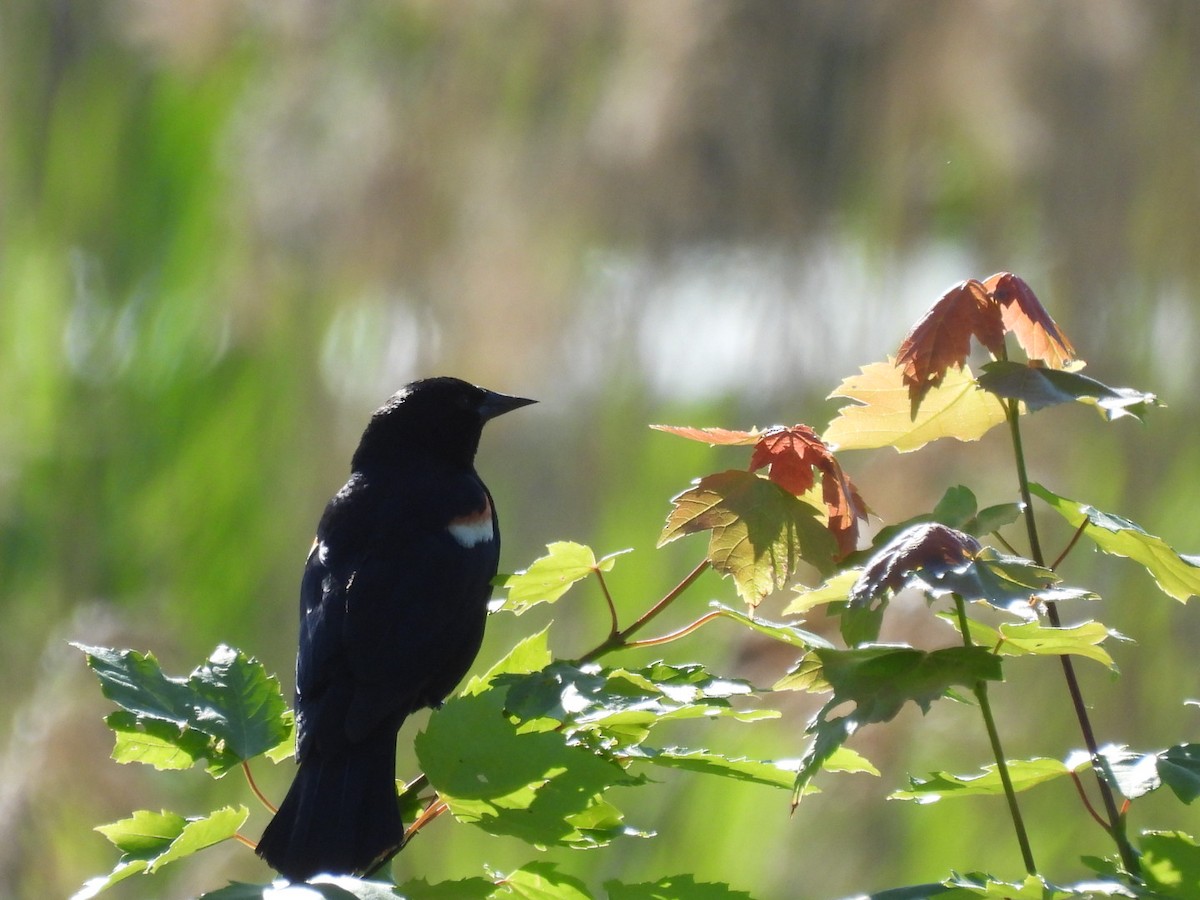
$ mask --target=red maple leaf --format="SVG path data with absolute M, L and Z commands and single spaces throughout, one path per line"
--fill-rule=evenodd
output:
M 982 284 L 1000 308 L 1005 332 L 1012 332 L 1029 360 L 1043 362 L 1051 368 L 1060 369 L 1075 358 L 1075 350 L 1065 335 L 1050 316 L 1027 283 L 1013 273 L 1004 272 L 991 275 Z
M 751 472 L 770 465 L 769 478 L 785 490 L 797 496 L 805 493 L 813 487 L 817 470 L 822 474 L 822 495 L 828 514 L 828 528 L 837 541 L 840 554 L 844 556 L 857 549 L 858 521 L 866 518 L 867 508 L 857 490 L 830 449 L 809 426 L 797 425 L 789 428 L 778 426 L 764 431 L 755 446 L 750 465 Z
M 947 370 L 952 366 L 962 368 L 970 351 L 970 341 L 973 336 L 994 353 L 1000 353 L 1003 346 L 1004 325 L 999 309 L 983 284 L 971 278 L 959 283 L 946 292 L 912 328 L 901 343 L 895 363 L 903 372 L 911 400 L 917 404 L 931 388 L 941 383 Z

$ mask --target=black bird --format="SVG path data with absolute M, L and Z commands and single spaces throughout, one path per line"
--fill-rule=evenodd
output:
M 481 645 L 492 578 L 497 572 L 500 541 L 497 518 L 490 494 L 473 467 L 484 422 L 535 401 L 496 393 L 451 377 L 414 381 L 391 397 L 371 418 L 352 460 L 350 479 L 327 504 L 306 563 L 300 591 L 300 629 L 296 673 L 297 774 L 281 806 L 259 841 L 256 853 L 290 881 L 303 881 L 320 872 L 365 875 L 397 851 L 404 835 L 395 786 L 396 735 L 405 718 L 418 709 L 438 706 L 469 669 Z

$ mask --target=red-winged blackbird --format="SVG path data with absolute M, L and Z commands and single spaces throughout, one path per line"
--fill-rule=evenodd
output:
M 292 882 L 320 873 L 365 874 L 398 850 L 403 834 L 395 786 L 396 733 L 407 716 L 420 708 L 439 705 L 469 669 L 481 645 L 492 578 L 497 570 L 500 541 L 497 518 L 489 493 L 472 464 L 485 421 L 535 401 L 495 393 L 454 378 L 432 378 L 409 384 L 373 414 L 352 459 L 350 479 L 327 505 L 307 560 L 300 591 L 300 631 L 296 678 L 297 776 L 259 842 L 256 853 Z

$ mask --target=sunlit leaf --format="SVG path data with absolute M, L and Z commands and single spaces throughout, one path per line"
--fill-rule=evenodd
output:
M 1182 898 L 1193 898 L 1200 895 L 1200 846 L 1192 836 L 1178 831 L 1147 831 L 1142 834 L 1140 840 L 1142 875 L 1150 887 L 1159 895 Z
M 1157 770 L 1162 782 L 1168 786 L 1183 803 L 1191 804 L 1200 794 L 1200 744 L 1182 744 L 1167 749 L 1158 755 Z
M 1162 590 L 1171 597 L 1183 602 L 1200 593 L 1200 561 L 1193 557 L 1182 556 L 1162 539 L 1147 532 L 1128 519 L 1101 511 L 1092 506 L 1057 495 L 1040 485 L 1035 483 L 1030 485 L 1031 491 L 1059 513 L 1068 523 L 1077 528 L 1086 521 L 1085 536 L 1095 542 L 1100 549 L 1108 554 L 1130 558 L 1145 567 Z
M 747 628 L 772 639 L 799 648 L 819 647 L 832 648 L 832 644 L 821 636 L 792 625 L 771 622 L 757 617 L 751 617 L 719 604 L 712 604 L 722 615 L 738 622 Z
M 552 862 L 533 862 L 507 874 L 494 876 L 500 888 L 493 896 L 497 900 L 504 898 L 518 898 L 522 900 L 591 900 L 592 896 L 580 880 L 560 872 Z
M 857 582 L 861 574 L 861 568 L 849 568 L 838 572 L 816 587 L 811 588 L 803 585 L 794 587 L 797 596 L 783 610 L 784 615 L 801 615 L 820 605 L 847 601 L 851 590 Z
M 1149 408 L 1161 405 L 1155 395 L 1127 388 L 1112 388 L 1078 372 L 1053 369 L 1007 361 L 998 361 L 985 365 L 977 380 L 982 388 L 998 396 L 1022 401 L 1030 413 L 1053 405 L 1070 402 L 1084 402 L 1094 406 L 1108 421 L 1128 415 L 1140 419 Z
M 899 370 L 888 361 L 862 367 L 860 374 L 846 378 L 830 396 L 858 401 L 843 407 L 822 436 L 825 443 L 836 450 L 892 447 L 900 452 L 910 452 L 940 438 L 950 437 L 962 441 L 976 441 L 991 428 L 1005 421 L 1004 407 L 994 396 L 979 389 L 968 366 L 947 371 L 940 384 L 927 392 L 914 415 L 911 406 L 908 389 Z
M 548 554 L 536 560 L 525 571 L 499 577 L 493 583 L 508 590 L 508 595 L 498 609 L 520 614 L 539 603 L 551 603 L 562 597 L 572 585 L 597 571 L 610 571 L 618 554 L 611 554 L 597 561 L 591 548 L 577 543 L 564 541 L 547 544 Z
M 1098 897 L 1134 898 L 1140 896 L 1121 882 L 1094 880 L 1066 886 L 1052 884 L 1039 875 L 1028 875 L 1023 882 L 1010 883 L 999 880 L 987 875 L 957 875 L 943 883 L 950 889 L 945 893 L 938 894 L 939 900 L 966 900 L 973 897 L 995 898 L 995 900 L 1070 900 L 1074 898 L 1093 900 Z
M 751 783 L 791 790 L 799 767 L 799 760 L 774 761 L 749 759 L 742 757 L 731 758 L 710 751 L 669 749 L 655 750 L 642 747 L 628 758 L 662 767 L 718 776 Z
M 506 690 L 488 687 L 476 693 L 454 697 L 435 713 L 414 740 L 417 757 L 426 776 L 458 820 L 473 824 L 493 834 L 514 836 L 537 846 L 599 847 L 621 833 L 631 833 L 620 824 L 618 815 L 607 815 L 604 829 L 581 824 L 596 807 L 612 810 L 601 795 L 613 786 L 638 782 L 618 765 L 581 746 L 570 745 L 564 735 L 555 731 L 523 731 L 506 714 Z
M 729 470 L 697 480 L 696 486 L 672 499 L 674 507 L 658 542 L 660 546 L 684 535 L 709 530 L 708 560 L 716 570 L 733 578 L 742 599 L 753 608 L 769 593 L 787 584 L 802 561 L 828 572 L 835 554 L 835 541 L 819 518 L 818 511 L 765 478 L 743 470 Z
M 972 640 L 996 653 L 1006 656 L 1039 655 L 1077 655 L 1094 660 L 1112 669 L 1116 668 L 1111 656 L 1099 644 L 1115 635 L 1102 623 L 1091 621 L 1068 627 L 1043 626 L 1040 622 L 1002 623 L 997 630 L 975 620 L 969 620 L 968 627 Z M 946 617 L 956 627 L 956 617 Z
M 604 887 L 610 900 L 752 900 L 751 895 L 743 891 L 736 890 L 724 883 L 698 882 L 693 875 L 684 874 L 662 878 L 653 883 L 624 884 L 614 880 L 605 882 Z
M 87 900 L 128 877 L 138 873 L 152 874 L 168 864 L 233 837 L 249 815 L 249 810 L 244 807 L 224 807 L 204 817 L 187 818 L 165 811 L 158 813 L 144 810 L 133 813 L 131 817 L 95 828 L 120 850 L 123 855 L 110 875 L 90 879 L 71 900 Z
M 673 426 L 654 424 L 649 428 L 711 445 L 755 445 L 759 440 L 762 433 L 756 430 L 746 431 L 739 431 L 713 427 L 709 428 L 698 428 L 683 426 Z
M 525 724 L 551 719 L 567 738 L 581 730 L 595 732 L 619 745 L 641 742 L 651 728 L 663 722 L 682 719 L 724 717 L 751 720 L 778 714 L 760 709 L 740 710 L 731 703 L 731 698 L 749 695 L 752 689 L 747 682 L 710 675 L 701 665 L 668 665 L 660 662 L 640 669 L 606 669 L 593 664 L 581 666 L 557 660 L 536 673 L 498 676 L 494 683 L 506 690 L 505 712 Z
M 997 766 L 991 764 L 984 767 L 981 773 L 970 775 L 956 775 L 944 772 L 934 773 L 924 778 L 909 778 L 909 788 L 889 794 L 889 799 L 912 800 L 922 803 L 931 803 L 946 798 L 985 795 L 1002 795 L 1004 791 Z M 1060 760 L 1045 758 L 1036 758 L 1028 760 L 1008 760 L 1007 765 L 1013 789 L 1019 792 L 1070 774 L 1072 770 Z

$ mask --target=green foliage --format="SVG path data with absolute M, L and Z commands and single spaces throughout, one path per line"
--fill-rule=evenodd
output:
M 1182 601 L 1200 592 L 1200 564 L 1131 522 L 1027 482 L 1020 417 L 1068 401 L 1095 404 L 1109 421 L 1142 414 L 1158 404 L 1153 394 L 1105 386 L 1080 374 L 1074 348 L 1023 281 L 1005 272 L 948 291 L 905 337 L 895 358 L 866 367 L 834 392 L 857 403 L 842 409 L 823 437 L 806 425 L 740 431 L 661 426 L 669 434 L 749 453 L 748 466 L 701 477 L 674 499 L 658 543 L 706 532 L 707 548 L 695 569 L 626 624 L 607 582 L 621 554 L 600 557 L 581 543 L 555 542 L 523 572 L 496 580 L 507 594 L 493 611 L 521 615 L 535 606 L 562 602 L 573 585 L 594 577 L 598 591 L 572 593 L 572 603 L 603 598 L 610 627 L 589 650 L 569 660 L 551 652 L 551 625 L 527 635 L 433 714 L 413 741 L 419 773 L 399 798 L 412 836 L 445 813 L 462 825 L 548 851 L 565 848 L 617 853 L 624 840 L 654 838 L 650 822 L 628 823 L 617 798 L 655 790 L 661 779 L 702 775 L 794 805 L 828 773 L 880 772 L 850 744 L 866 726 L 886 726 L 911 704 L 925 714 L 941 699 L 967 700 L 978 712 L 992 757 L 966 774 L 934 770 L 889 795 L 924 807 L 959 798 L 1006 808 L 1025 874 L 1014 879 L 976 871 L 871 894 L 879 900 L 942 898 L 1200 897 L 1200 849 L 1187 833 L 1147 829 L 1130 836 L 1131 811 L 1152 791 L 1190 805 L 1200 794 L 1200 745 L 1185 743 L 1148 752 L 1098 743 L 1073 665 L 1081 658 L 1117 671 L 1108 643 L 1124 637 L 1094 618 L 1064 625 L 1059 605 L 1097 599 L 1089 589 L 1065 585 L 1056 570 L 1082 536 L 1145 567 L 1167 595 Z M 167 676 L 152 655 L 80 645 L 106 696 L 119 707 L 105 719 L 116 736 L 115 760 L 186 770 L 202 759 L 214 777 L 262 756 L 277 760 L 290 752 L 292 721 L 276 681 L 254 660 L 223 644 L 187 678 Z M 914 449 L 942 436 L 970 442 L 1002 422 L 1009 426 L 1020 493 L 983 508 L 970 488 L 954 484 L 928 509 L 878 530 L 868 547 L 858 533 L 868 507 L 835 454 L 837 447 Z M 588 900 L 732 900 L 749 897 L 731 883 L 705 882 L 685 873 L 647 882 L 607 881 L 601 894 L 548 859 L 502 873 L 485 868 L 441 883 L 321 879 L 311 886 L 317 896 L 427 900 Z M 1005 691 L 1005 667 L 1016 661 L 1066 678 L 1070 707 L 1087 745 L 1065 758 L 1008 759 L 989 691 Z M 200 817 L 142 811 L 98 830 L 122 853 L 112 873 L 89 880 L 77 897 L 92 897 L 133 874 L 152 875 L 166 864 L 240 835 L 248 811 L 227 806 Z M 1019 804 L 1022 794 L 1067 778 L 1081 799 L 1080 816 L 1097 822 L 1116 853 L 1108 858 L 1082 857 L 1098 879 L 1060 885 L 1039 868 Z M 822 695 L 815 715 L 794 730 L 796 755 L 772 760 L 718 752 L 707 731 L 688 731 L 690 747 L 678 745 L 679 725 L 702 722 L 724 729 L 789 717 L 795 691 Z M 762 647 L 772 690 L 726 675 L 678 650 L 687 636 L 718 621 Z M 681 599 L 709 567 L 729 579 L 748 612 L 712 601 L 681 628 L 649 638 L 642 635 L 667 608 L 686 609 Z M 1076 536 L 1053 562 L 1041 550 L 1035 495 L 1076 529 Z M 227 900 L 272 896 L 268 885 L 233 884 L 205 896 Z M 779 622 L 757 615 L 761 601 L 786 587 L 794 590 Z M 880 644 L 885 626 L 903 601 L 906 640 Z M 965 363 L 975 343 L 994 358 L 976 379 Z M 1025 717 L 1053 717 L 1048 700 L 1022 702 Z M 1027 361 L 1010 361 L 1004 335 L 1011 334 Z M 814 612 L 832 621 L 802 627 Z M 795 583 L 815 573 L 816 587 Z

